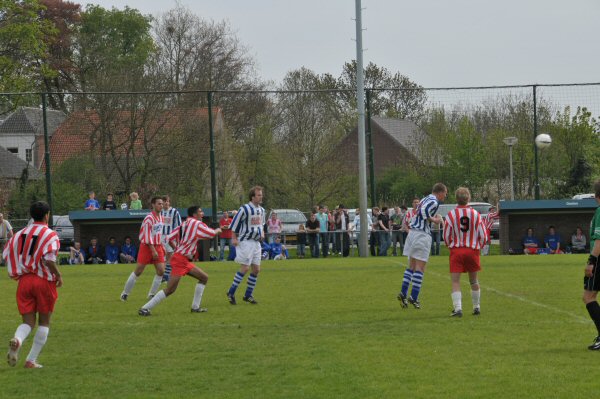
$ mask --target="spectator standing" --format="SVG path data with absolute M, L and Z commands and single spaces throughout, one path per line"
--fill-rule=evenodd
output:
M 280 235 L 282 227 L 282 224 L 280 219 L 278 219 L 276 212 L 272 212 L 270 217 L 267 222 L 268 238 L 268 243 L 271 244 L 275 242 L 275 238 Z
M 90 191 L 88 195 L 89 199 L 86 201 L 84 206 L 85 210 L 93 211 L 96 210 L 100 209 L 100 205 L 98 201 L 96 200 L 94 191 Z
M 137 250 L 136 246 L 132 242 L 131 237 L 125 236 L 124 243 L 121 247 L 120 256 L 121 263 L 135 263 L 137 258 Z
M 305 256 L 306 236 L 306 232 L 305 227 L 302 223 L 298 226 L 298 230 L 296 234 L 297 240 L 297 257 L 302 260 Z
M 355 234 L 357 246 L 359 249 L 359 256 L 360 254 L 360 224 L 361 226 L 360 217 L 360 209 L 356 207 L 355 213 L 356 211 L 354 219 L 352 223 L 352 229 L 354 234 Z
M 230 252 L 231 252 L 232 245 L 231 244 L 232 233 L 230 229 L 231 219 L 229 212 L 225 211 L 220 219 L 219 224 L 221 229 L 221 233 L 219 234 L 220 246 L 220 253 L 219 260 L 224 262 L 224 251 L 225 245 L 226 243 Z
M 350 228 L 350 223 L 349 216 L 347 210 L 343 204 L 340 204 L 338 208 L 338 213 L 336 227 L 341 231 L 338 235 L 337 240 L 338 251 L 343 257 L 347 257 L 349 255 L 350 241 L 350 236 L 348 232 Z
M 379 219 L 380 209 L 377 207 L 373 207 L 372 212 L 371 221 L 372 231 L 370 235 L 370 250 L 371 256 L 377 256 L 379 252 Z
M 81 246 L 80 242 L 74 242 L 74 246 L 70 247 L 69 262 L 70 265 L 84 264 L 85 262 L 85 253 Z
M 389 210 L 387 207 L 383 207 L 381 212 L 379 213 L 377 221 L 378 225 L 380 246 L 378 256 L 387 256 L 387 251 L 391 243 L 390 226 Z
M 319 222 L 320 236 L 322 251 L 322 255 L 325 259 L 328 255 L 329 243 L 329 236 L 328 231 L 329 219 L 327 207 L 322 204 L 316 217 Z
M 114 194 L 110 193 L 108 194 L 107 195 L 107 199 L 108 200 L 104 201 L 102 208 L 104 210 L 116 210 L 117 208 L 117 206 L 113 199 L 113 195 Z
M 111 237 L 110 236 L 108 245 L 106 245 L 105 249 L 105 253 L 106 263 L 109 264 L 117 264 L 119 260 L 119 247 L 116 242 L 116 238 L 115 237 Z
M 328 246 L 327 248 L 329 253 L 330 248 L 334 255 L 337 254 L 337 234 L 335 233 L 336 229 L 336 219 L 338 211 L 338 207 L 334 210 L 328 210 L 327 214 L 328 218 L 328 224 L 327 229 L 328 233 Z M 329 245 L 330 243 L 331 247 Z
M 137 192 L 134 192 L 130 193 L 130 204 L 129 209 L 132 210 L 139 210 L 143 209 L 143 206 L 141 201 Z
M 87 255 L 86 264 L 95 264 L 104 263 L 103 252 L 98 242 L 97 238 L 93 237 L 90 241 L 90 245 L 88 248 Z
M 583 233 L 581 227 L 577 227 L 576 230 L 575 234 L 572 235 L 571 240 L 571 252 L 574 253 L 586 253 L 586 246 L 587 244 L 586 237 Z
M 399 246 L 401 251 L 402 251 L 404 240 L 403 242 L 402 227 L 402 222 L 404 214 L 406 207 L 404 207 L 404 211 L 401 207 L 396 206 L 394 209 L 394 214 L 390 217 L 392 234 L 391 237 L 392 255 L 397 257 L 397 247 Z
M 3 215 L 4 214 L 0 213 L 0 254 L 1 254 L 7 241 L 13 236 L 13 232 L 12 227 L 8 220 L 5 220 Z M 4 266 L 4 260 L 0 258 L 0 264 Z
M 320 222 L 317 218 L 317 214 L 314 210 L 311 214 L 309 219 L 306 223 L 306 230 L 308 241 L 311 251 L 311 255 L 314 259 L 319 257 L 319 246 Z

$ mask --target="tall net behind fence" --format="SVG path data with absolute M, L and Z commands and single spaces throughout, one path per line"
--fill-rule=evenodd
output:
M 54 209 L 58 215 L 81 207 L 89 191 L 94 190 L 101 201 L 111 192 L 118 204 L 129 204 L 129 194 L 137 191 L 146 206 L 151 195 L 169 194 L 176 206 L 200 205 L 210 207 L 214 198 L 219 210 L 233 209 L 246 200 L 246 189 L 255 184 L 265 186 L 265 206 L 271 208 L 297 208 L 306 212 L 318 204 L 358 206 L 358 133 L 355 93 L 347 90 L 287 91 L 266 92 L 80 93 L 46 96 L 47 103 L 66 103 L 65 113 L 48 107 L 46 112 Z M 570 86 L 522 86 L 495 88 L 459 89 L 367 90 L 367 160 L 373 159 L 372 173 L 368 172 L 370 205 L 410 204 L 412 197 L 425 195 L 438 180 L 447 184 L 452 191 L 463 184 L 472 190 L 474 200 L 493 202 L 511 197 L 510 156 L 511 149 L 515 199 L 534 198 L 536 169 L 533 132 L 550 134 L 554 143 L 538 152 L 538 172 L 542 198 L 563 198 L 582 191 L 588 191 L 591 178 L 600 174 L 597 119 L 600 114 L 600 85 Z M 4 148 L 1 159 L 3 186 L 1 201 L 16 216 L 24 216 L 30 200 L 46 198 L 42 99 L 41 95 L 3 96 L 4 121 L 0 127 L 0 145 Z M 214 169 L 211 165 L 211 129 L 214 149 Z M 509 148 L 506 138 L 515 138 Z

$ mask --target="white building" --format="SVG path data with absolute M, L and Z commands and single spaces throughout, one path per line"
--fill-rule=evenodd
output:
M 44 137 L 43 114 L 41 109 L 29 107 L 20 107 L 6 118 L 0 125 L 0 147 L 4 147 L 7 151 L 17 156 L 22 160 L 26 162 L 31 163 L 34 167 L 39 169 L 42 163 L 44 154 Z M 62 111 L 52 110 L 47 109 L 47 127 L 50 138 L 54 132 L 61 123 L 65 120 L 66 116 Z

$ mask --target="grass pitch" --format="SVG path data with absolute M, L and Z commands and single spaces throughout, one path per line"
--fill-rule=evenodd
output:
M 24 359 L 30 347 L 33 334 L 26 340 L 17 368 L 0 365 L 0 397 L 55 398 L 149 398 L 153 397 L 260 398 L 491 398 L 507 397 L 547 398 L 589 398 L 595 382 L 593 370 L 600 354 L 586 350 L 596 332 L 581 301 L 583 268 L 587 255 L 555 256 L 491 256 L 482 258 L 482 316 L 470 316 L 471 303 L 468 284 L 463 276 L 463 319 L 450 318 L 451 304 L 447 257 L 433 257 L 426 272 L 421 296 L 422 310 L 401 309 L 396 299 L 406 261 L 402 257 L 265 261 L 254 296 L 261 302 L 257 307 L 240 301 L 246 282 L 238 290 L 238 306 L 230 306 L 224 297 L 237 267 L 233 262 L 202 264 L 210 278 L 202 303 L 209 313 L 190 314 L 194 280 L 186 277 L 175 294 L 156 308 L 151 318 L 138 317 L 137 310 L 144 303 L 153 273 L 150 267 L 138 281 L 127 303 L 119 302 L 119 295 L 133 265 L 62 266 L 64 278 L 46 347 L 38 360 L 46 367 L 40 370 L 23 370 Z M 20 322 L 14 298 L 16 287 L 1 268 L 0 293 L 0 336 L 6 343 Z

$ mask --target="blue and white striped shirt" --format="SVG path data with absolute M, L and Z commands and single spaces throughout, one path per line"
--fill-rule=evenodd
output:
M 416 208 L 415 213 L 410 222 L 410 229 L 420 230 L 430 235 L 431 231 L 429 223 L 428 218 L 435 216 L 439 207 L 439 202 L 436 197 L 432 194 L 431 194 L 421 200 Z
M 175 207 L 172 207 L 167 210 L 162 210 L 161 213 L 164 219 L 162 235 L 164 239 L 169 235 L 170 235 L 173 230 L 181 225 L 182 221 L 181 216 L 179 212 Z
M 260 206 L 255 206 L 251 201 L 249 203 L 241 206 L 238 212 L 234 217 L 231 223 L 230 228 L 236 235 L 239 241 L 250 240 L 260 240 L 262 236 L 265 222 L 265 212 L 264 208 Z

